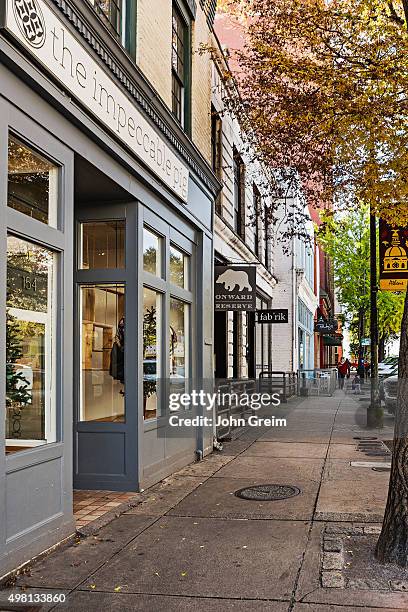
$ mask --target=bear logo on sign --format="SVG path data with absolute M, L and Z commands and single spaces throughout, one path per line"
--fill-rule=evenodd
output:
M 251 292 L 252 290 L 248 277 L 248 275 L 245 271 L 237 270 L 227 270 L 220 274 L 215 282 L 218 284 L 224 284 L 225 289 L 228 291 L 233 291 L 237 285 L 238 287 L 238 291 L 242 291 L 246 289 Z

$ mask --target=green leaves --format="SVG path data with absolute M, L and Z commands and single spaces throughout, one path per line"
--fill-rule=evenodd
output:
M 351 327 L 352 332 L 358 328 L 358 321 L 360 312 L 364 312 L 367 334 L 369 327 L 370 306 L 369 241 L 369 211 L 367 206 L 360 204 L 360 209 L 335 215 L 331 212 L 322 214 L 322 225 L 317 230 L 317 238 L 323 249 L 333 261 L 335 273 L 335 282 L 338 292 L 340 301 L 346 308 L 348 322 Z M 386 340 L 396 336 L 400 331 L 404 305 L 404 295 L 387 292 L 379 292 L 378 297 L 379 321 L 379 335 Z

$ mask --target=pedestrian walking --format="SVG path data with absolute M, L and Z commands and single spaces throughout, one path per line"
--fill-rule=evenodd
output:
M 359 376 L 361 380 L 361 384 L 363 384 L 365 377 L 366 370 L 365 365 L 365 359 L 362 357 L 360 357 L 358 362 L 357 373 Z
M 337 367 L 338 371 L 339 381 L 339 387 L 340 389 L 344 389 L 345 378 L 350 375 L 350 363 L 349 361 L 342 358 L 340 362 Z
M 361 392 L 361 379 L 358 373 L 356 373 L 352 381 L 352 389 L 354 392 L 354 394 L 360 394 Z

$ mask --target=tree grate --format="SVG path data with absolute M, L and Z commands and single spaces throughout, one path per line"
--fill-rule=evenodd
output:
M 256 485 L 240 489 L 234 493 L 236 497 L 251 501 L 275 501 L 287 499 L 299 495 L 301 491 L 298 487 L 290 485 L 272 484 L 265 484 L 263 485 Z

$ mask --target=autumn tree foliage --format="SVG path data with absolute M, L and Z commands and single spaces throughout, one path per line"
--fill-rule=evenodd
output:
M 285 185 L 300 179 L 308 204 L 349 211 L 364 206 L 393 225 L 408 225 L 408 39 L 404 0 L 221 0 L 222 9 L 232 14 L 244 31 L 245 47 L 234 54 L 238 69 L 239 95 L 231 96 L 232 104 L 264 164 L 278 173 L 285 173 Z M 382 532 L 377 548 L 377 558 L 408 567 L 408 300 L 406 300 L 401 334 L 400 383 L 389 494 Z M 283 198 L 276 181 L 276 204 Z

